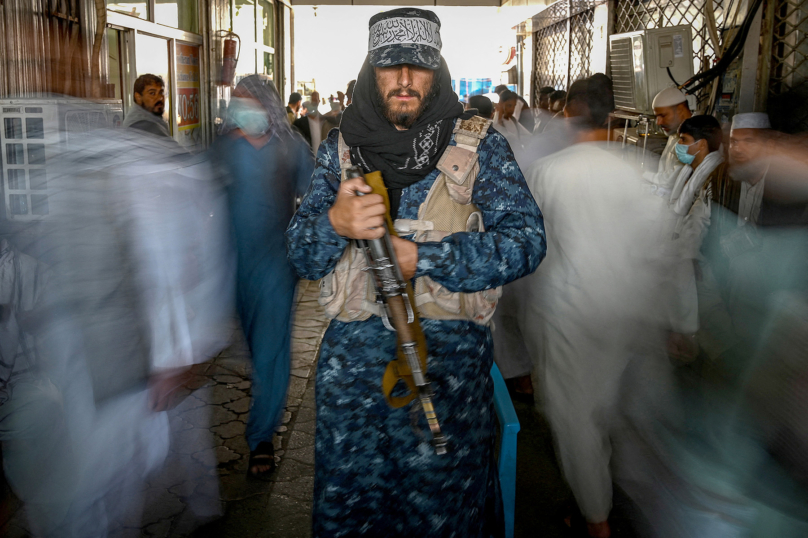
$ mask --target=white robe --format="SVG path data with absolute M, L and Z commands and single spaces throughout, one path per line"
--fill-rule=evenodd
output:
M 504 136 L 513 150 L 521 149 L 529 140 L 531 133 L 526 129 L 516 120 L 514 116 L 506 120 L 501 119 L 496 111 L 493 122 L 493 127 Z
M 694 264 L 700 257 L 701 246 L 709 228 L 711 220 L 711 202 L 705 185 L 711 174 L 724 161 L 720 152 L 711 152 L 694 171 L 689 166 L 680 170 L 671 194 L 669 206 L 670 214 L 674 215 L 676 224 L 671 244 L 671 263 L 667 288 L 670 294 L 666 302 L 670 307 L 670 325 L 673 331 L 685 334 L 695 333 L 700 327 L 697 284 Z
M 557 442 L 563 470 L 584 516 L 591 522 L 606 521 L 611 507 L 612 484 L 609 466 L 611 453 L 609 431 L 621 374 L 632 353 L 636 353 L 642 340 L 663 334 L 658 329 L 661 319 L 654 307 L 654 291 L 659 280 L 658 245 L 662 235 L 654 199 L 644 191 L 639 172 L 596 142 L 575 145 L 535 163 L 526 174 L 529 187 L 545 217 L 548 247 L 547 256 L 536 272 L 524 280 L 520 318 L 521 331 L 537 367 L 538 389 L 545 397 L 544 406 Z
M 657 196 L 667 199 L 670 195 L 680 171 L 684 165 L 678 159 L 675 152 L 675 147 L 679 139 L 678 133 L 668 136 L 668 141 L 660 157 L 657 172 L 644 174 L 644 179 L 656 189 Z

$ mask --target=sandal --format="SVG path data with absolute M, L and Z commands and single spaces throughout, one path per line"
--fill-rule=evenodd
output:
M 263 480 L 268 480 L 277 467 L 274 454 L 274 446 L 272 442 L 261 442 L 254 451 L 250 451 L 247 474 L 248 478 L 253 478 Z M 263 471 L 252 471 L 259 466 L 268 466 L 269 468 Z

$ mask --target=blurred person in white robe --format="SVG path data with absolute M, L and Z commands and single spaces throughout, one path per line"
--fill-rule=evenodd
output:
M 516 99 L 513 114 L 514 119 L 531 134 L 535 127 L 535 114 L 525 99 L 515 92 L 512 92 Z M 510 91 L 507 86 L 500 84 L 493 91 L 500 97 L 500 101 L 502 100 L 502 96 L 506 91 Z
M 522 304 L 519 314 L 521 330 L 537 369 L 537 391 L 543 394 L 544 411 L 549 419 L 564 475 L 586 520 L 589 536 L 605 538 L 611 535 L 608 519 L 612 504 L 611 449 L 609 437 L 623 369 L 633 355 L 662 347 L 664 339 L 653 298 L 658 276 L 654 256 L 660 235 L 653 205 L 647 203 L 639 172 L 607 148 L 607 119 L 615 104 L 606 77 L 599 75 L 574 83 L 567 106 L 578 110 L 577 133 L 573 146 L 535 163 L 526 174 L 528 186 L 542 208 L 548 231 L 548 255 L 542 267 L 522 282 Z
M 712 197 L 712 186 L 717 185 L 726 168 L 722 151 L 723 136 L 720 124 L 713 116 L 699 115 L 684 120 L 679 128 L 679 139 L 674 149 L 677 158 L 683 165 L 678 173 L 669 198 L 670 217 L 674 227 L 671 239 L 670 287 L 665 288 L 669 294 L 664 300 L 670 305 L 670 316 L 672 331 L 669 342 L 670 353 L 673 357 L 687 362 L 693 360 L 698 350 L 697 336 L 700 326 L 699 307 L 712 308 L 712 304 L 719 300 L 710 268 L 702 263 L 701 249 L 711 223 Z M 709 304 L 700 305 L 700 300 Z
M 523 147 L 512 147 L 518 163 L 522 170 L 526 170 L 535 162 L 564 149 L 573 144 L 577 136 L 577 123 L 588 121 L 589 109 L 586 103 L 586 93 L 587 83 L 584 79 L 572 83 L 569 92 L 553 92 L 550 96 L 563 93 L 563 101 L 555 101 L 556 105 L 561 104 L 561 108 L 554 118 L 546 125 L 544 131 L 525 139 Z M 604 91 L 612 91 L 605 88 Z
M 535 116 L 535 125 L 533 131 L 533 135 L 542 133 L 547 127 L 554 115 L 550 108 L 551 106 L 550 96 L 556 89 L 550 86 L 547 86 L 540 88 L 538 97 L 539 101 Z
M 517 94 L 508 90 L 504 90 L 500 95 L 499 101 L 496 105 L 493 121 L 493 127 L 504 136 L 513 150 L 521 149 L 529 140 L 531 133 L 517 119 L 515 115 L 515 110 L 518 102 L 519 102 Z
M 503 293 L 493 318 L 494 357 L 513 398 L 525 401 L 532 401 L 540 406 L 542 400 L 534 398 L 534 389 L 531 377 L 534 365 L 526 348 L 517 319 L 522 302 L 522 281 L 515 281 L 503 287 Z M 525 138 L 525 146 L 511 146 L 520 168 L 525 171 L 534 162 L 564 149 L 573 143 L 578 133 L 576 126 L 580 121 L 585 121 L 589 111 L 586 101 L 587 81 L 576 81 L 571 88 L 570 106 L 563 111 L 564 118 L 556 121 L 556 128 Z
M 145 489 L 170 463 L 173 476 L 185 476 L 177 485 L 197 524 L 216 516 L 220 510 L 211 439 L 199 434 L 192 449 L 205 464 L 186 466 L 166 459 L 175 451 L 167 411 L 183 398 L 190 367 L 215 355 L 229 341 L 234 286 L 224 191 L 205 155 L 190 155 L 170 139 L 141 131 L 99 129 L 85 133 L 68 147 L 54 147 L 48 170 L 50 215 L 37 226 L 34 245 L 51 271 L 52 284 L 43 295 L 35 331 L 39 346 L 41 376 L 50 380 L 58 394 L 66 428 L 56 429 L 45 423 L 32 427 L 73 454 L 69 462 L 73 489 L 69 510 L 56 522 L 49 523 L 54 535 L 70 537 L 104 537 L 122 527 L 139 527 L 144 506 L 157 502 L 165 490 Z M 60 487 L 56 471 L 43 479 L 49 487 Z M 42 527 L 29 511 L 33 528 Z

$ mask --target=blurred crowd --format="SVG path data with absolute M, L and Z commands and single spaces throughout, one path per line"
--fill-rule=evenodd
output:
M 515 398 L 532 400 L 550 423 L 560 464 L 591 536 L 608 537 L 614 486 L 632 500 L 638 535 L 661 537 L 808 536 L 808 145 L 804 136 L 776 131 L 777 119 L 762 112 L 737 114 L 728 125 L 690 110 L 686 96 L 673 86 L 654 99 L 655 122 L 669 138 L 661 154 L 639 160 L 619 142 L 611 80 L 598 74 L 573 83 L 566 92 L 541 87 L 536 109 L 506 87 L 497 87 L 498 102 L 477 95 L 467 99 L 465 117 L 481 116 L 503 135 L 546 224 L 547 255 L 536 272 L 505 285 L 493 323 L 494 356 Z M 350 109 L 356 80 L 326 104 L 316 90 L 306 99 L 293 92 L 285 106 L 272 82 L 255 75 L 242 79 L 232 93 L 224 122 L 210 151 L 190 154 L 172 139 L 163 119 L 165 86 L 159 77 L 144 74 L 135 84 L 135 104 L 121 128 L 90 131 L 79 145 L 49 148 L 50 216 L 0 232 L 0 433 L 5 477 L 24 505 L 35 536 L 97 537 L 140 515 L 145 478 L 164 471 L 167 451 L 176 434 L 165 413 L 183 398 L 190 368 L 213 358 L 228 344 L 230 320 L 237 315 L 252 354 L 252 403 L 247 431 L 250 476 L 268 478 L 276 467 L 272 436 L 282 417 L 290 371 L 290 325 L 297 274 L 287 258 L 286 231 L 301 201 L 305 204 L 315 166 L 331 165 L 321 146 Z M 217 516 L 220 510 L 215 480 L 194 507 L 201 523 Z M 182 470 L 192 476 L 211 472 L 202 464 Z M 198 438 L 199 451 L 212 451 L 210 439 Z
M 495 357 L 516 398 L 533 399 L 551 425 L 559 461 L 591 536 L 606 536 L 615 485 L 631 499 L 642 536 L 803 536 L 807 531 L 808 408 L 808 146 L 804 135 L 780 133 L 771 126 L 782 119 L 761 112 L 736 114 L 728 125 L 690 110 L 686 95 L 673 86 L 660 92 L 653 101 L 656 124 L 669 139 L 660 154 L 637 159 L 636 148 L 617 142 L 624 127 L 611 113 L 615 109 L 611 80 L 599 74 L 574 82 L 562 98 L 561 112 L 552 114 L 552 88 L 542 88 L 538 111 L 529 110 L 517 95 L 501 87 L 495 107 L 486 97 L 471 97 L 467 106 L 488 118 L 508 140 L 545 219 L 548 244 L 547 257 L 534 274 L 507 285 L 495 318 Z

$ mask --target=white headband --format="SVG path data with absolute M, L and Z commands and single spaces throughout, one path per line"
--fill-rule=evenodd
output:
M 407 44 L 414 44 L 428 46 L 441 51 L 442 44 L 439 32 L 441 26 L 431 21 L 423 18 L 398 17 L 381 20 L 374 24 L 370 29 L 368 52 L 385 46 Z

